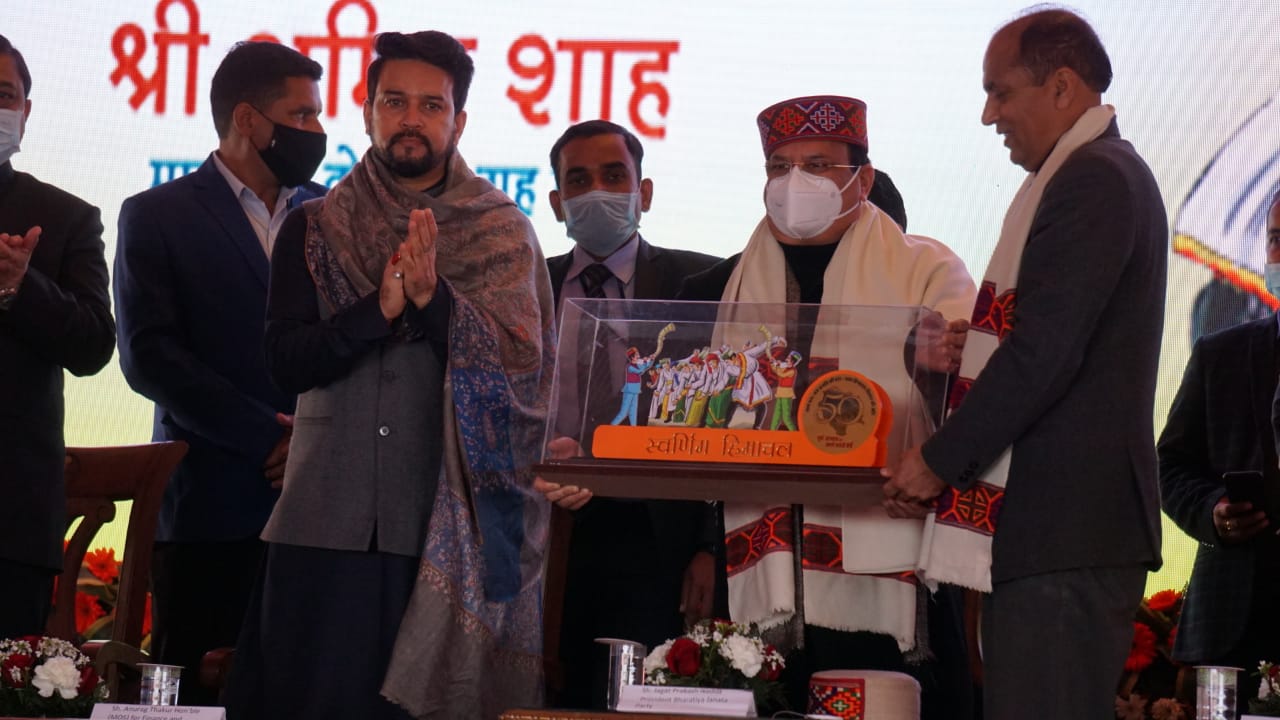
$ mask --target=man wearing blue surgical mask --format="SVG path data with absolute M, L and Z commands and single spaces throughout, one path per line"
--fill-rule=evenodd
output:
M 21 52 L 0 35 L 0 399 L 0 558 L 0 639 L 44 634 L 55 578 L 61 567 L 67 513 L 64 485 L 64 369 L 78 376 L 93 375 L 109 361 L 114 345 L 115 329 L 111 314 L 100 210 L 79 198 L 16 169 L 12 162 L 32 111 L 32 77 Z M 67 163 L 63 175 L 74 175 L 76 168 Z
M 1280 603 L 1280 539 L 1275 522 L 1280 505 L 1280 472 L 1277 468 L 1275 394 L 1280 363 L 1280 327 L 1275 313 L 1204 336 L 1196 342 L 1157 446 L 1162 509 L 1180 528 L 1198 542 L 1196 561 L 1186 594 L 1173 652 L 1175 660 L 1195 665 L 1226 665 L 1254 669 L 1261 660 L 1271 660 L 1280 641 L 1280 623 L 1273 609 Z M 1271 295 L 1280 294 L 1280 195 L 1273 196 L 1266 219 L 1265 282 Z M 1230 496 L 1224 473 L 1250 474 L 1257 484 L 1254 499 Z M 1253 671 L 1241 674 L 1237 710 L 1245 712 L 1247 699 L 1256 697 L 1260 679 Z
M 558 640 L 565 684 L 556 700 L 560 706 L 603 708 L 607 649 L 592 642 L 597 636 L 632 639 L 652 647 L 683 632 L 683 623 L 711 616 L 716 575 L 715 553 L 720 537 L 715 509 L 702 502 L 632 501 L 591 497 L 589 492 L 539 480 L 534 485 L 562 508 L 572 512 L 572 531 L 567 556 L 550 560 L 567 564 L 562 632 L 554 639 L 548 637 L 548 648 Z M 685 277 L 710 267 L 721 259 L 692 251 L 664 249 L 648 244 L 638 232 L 642 212 L 648 212 L 653 194 L 653 181 L 640 175 L 644 149 L 633 133 L 611 122 L 596 119 L 570 127 L 553 146 L 549 157 L 557 185 L 548 198 L 554 212 L 576 244 L 572 252 L 546 259 L 559 313 L 564 298 L 674 299 Z M 562 373 L 577 371 L 561 363 Z
M 289 211 L 326 190 L 310 180 L 325 156 L 326 138 L 320 123 L 320 65 L 289 47 L 269 42 L 245 42 L 232 47 L 213 75 L 209 100 L 219 144 L 197 171 L 129 197 L 121 207 L 114 278 L 121 368 L 132 389 L 155 402 L 153 440 L 185 440 L 190 447 L 167 486 L 159 517 L 152 567 L 155 616 L 152 650 L 159 662 L 194 668 L 209 649 L 235 645 L 265 546 L 258 537 L 279 496 L 290 442 L 295 395 L 281 391 L 268 377 L 263 348 L 270 251 Z M 181 685 L 182 704 L 212 705 L 215 694 L 192 682 Z

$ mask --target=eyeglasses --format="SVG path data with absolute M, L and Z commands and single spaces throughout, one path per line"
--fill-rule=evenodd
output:
M 789 173 L 793 167 L 800 167 L 803 171 L 813 174 L 820 175 L 825 174 L 835 168 L 846 168 L 857 169 L 860 165 L 833 163 L 829 161 L 820 159 L 795 162 L 776 160 L 768 162 L 764 166 L 768 177 L 773 178 L 780 177 Z

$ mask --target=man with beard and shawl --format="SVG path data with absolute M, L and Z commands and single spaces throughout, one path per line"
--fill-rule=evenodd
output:
M 474 66 L 462 45 L 445 33 L 379 34 L 368 74 L 364 117 L 372 148 L 324 200 L 308 203 L 286 221 L 273 254 L 266 346 L 270 371 L 282 389 L 299 393 L 295 429 L 281 497 L 262 536 L 269 544 L 262 585 L 248 616 L 229 690 L 232 717 L 495 718 L 508 707 L 540 704 L 542 690 L 540 597 L 548 505 L 531 489 L 531 465 L 541 449 L 554 346 L 552 293 L 540 249 L 528 220 L 504 194 L 471 171 L 456 148 L 468 117 L 463 109 Z
M 922 718 L 969 718 L 970 691 L 958 605 L 949 588 L 930 598 L 904 572 L 915 569 L 922 530 L 921 520 L 890 520 L 879 507 L 790 506 L 727 502 L 724 507 L 730 616 L 734 621 L 759 623 L 773 642 L 791 654 L 783 678 L 792 706 L 804 707 L 809 675 L 825 669 L 860 668 L 911 672 L 923 685 Z M 766 164 L 765 214 L 742 253 L 686 280 L 679 299 L 753 303 L 927 306 L 949 321 L 937 344 L 920 343 L 937 355 L 917 358 L 916 364 L 945 372 L 954 369 L 976 289 L 960 258 L 936 239 L 904 234 L 898 222 L 870 200 L 877 175 L 869 160 L 865 103 L 845 96 L 815 96 L 790 99 L 766 108 L 757 118 Z M 867 349 L 833 341 L 821 326 L 808 333 L 786 332 L 790 345 L 809 359 L 797 368 L 796 388 L 838 366 L 866 371 Z M 904 373 L 902 348 L 886 348 L 878 356 L 884 373 Z M 793 528 L 804 527 L 800 542 L 792 529 L 775 535 L 769 528 Z M 762 537 L 771 543 L 769 552 L 757 552 Z M 918 662 L 933 652 L 936 662 Z

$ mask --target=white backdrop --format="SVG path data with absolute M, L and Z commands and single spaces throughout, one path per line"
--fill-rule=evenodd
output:
M 645 237 L 658 244 L 728 255 L 741 249 L 762 212 L 763 171 L 754 117 L 763 107 L 787 97 L 821 93 L 849 94 L 867 101 L 871 159 L 891 174 L 905 197 L 911 231 L 937 237 L 953 247 L 980 277 L 1008 200 L 1022 177 L 992 129 L 981 126 L 981 58 L 990 33 L 1019 10 L 1019 4 L 998 1 L 848 0 L 821 8 L 756 0 L 651 0 L 643 5 L 577 0 L 430 2 L 395 0 L 304 0 L 277 4 L 233 0 L 72 0 L 5 7 L 0 29 L 25 55 L 34 78 L 33 110 L 15 166 L 63 187 L 102 207 L 108 260 L 114 256 L 116 214 L 123 199 L 200 162 L 216 144 L 207 98 L 210 78 L 227 49 L 237 41 L 266 34 L 306 51 L 326 68 L 321 86 L 330 151 L 317 181 L 330 180 L 368 145 L 354 93 L 363 77 L 363 52 L 375 31 L 440 29 L 472 42 L 476 68 L 461 151 L 473 166 L 488 169 L 531 216 L 547 256 L 571 247 L 545 200 L 553 185 L 546 152 L 568 124 L 605 115 L 637 132 L 646 146 L 644 173 L 655 182 L 654 204 L 641 223 Z M 1147 158 L 1160 183 L 1172 223 L 1205 168 L 1241 125 L 1280 90 L 1280 6 L 1271 1 L 1091 2 L 1080 3 L 1110 51 L 1116 79 L 1104 99 L 1117 107 L 1120 129 Z M 150 404 L 129 392 L 114 362 L 98 376 L 68 384 L 68 442 L 75 444 L 135 443 L 149 439 Z M 1202 264 L 1176 256 L 1172 260 L 1157 426 L 1161 425 L 1189 352 L 1188 323 L 1191 299 L 1211 275 Z M 1280 147 L 1280 135 L 1264 113 L 1252 132 L 1258 148 L 1218 164 L 1216 193 L 1227 203 L 1246 192 L 1234 184 L 1255 183 L 1249 203 L 1278 185 L 1271 158 Z M 1247 223 L 1204 243 L 1236 243 L 1222 251 L 1246 286 L 1262 265 L 1262 230 Z M 1189 572 L 1191 544 L 1167 524 L 1167 566 L 1151 587 L 1180 586 Z M 1184 222 L 1195 237 L 1215 234 L 1215 206 Z

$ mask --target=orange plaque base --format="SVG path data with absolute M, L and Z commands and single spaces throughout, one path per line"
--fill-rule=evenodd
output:
M 594 457 L 631 460 L 831 466 L 846 467 L 878 467 L 885 464 L 886 446 L 880 437 L 872 435 L 859 445 L 837 454 L 814 446 L 803 433 L 780 430 L 684 428 L 668 426 L 624 426 L 602 425 L 595 429 L 592 442 L 592 453 Z

